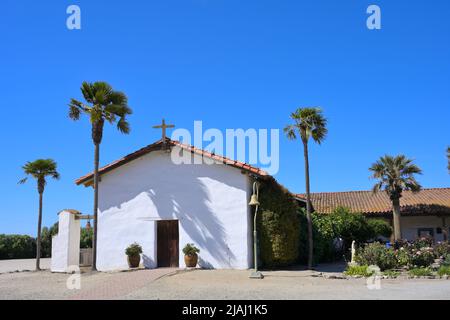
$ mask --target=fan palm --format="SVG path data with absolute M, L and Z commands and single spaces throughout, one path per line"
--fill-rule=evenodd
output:
M 371 177 L 378 180 L 378 183 L 374 185 L 373 192 L 377 192 L 383 190 L 387 193 L 392 203 L 393 210 L 394 240 L 396 241 L 401 239 L 400 199 L 404 190 L 409 190 L 413 192 L 418 192 L 421 190 L 421 186 L 415 179 L 414 175 L 423 173 L 417 165 L 413 164 L 413 160 L 407 158 L 406 156 L 402 155 L 395 156 L 385 155 L 372 165 L 369 169 L 373 173 Z
M 39 195 L 39 203 L 38 224 L 38 228 L 36 246 L 36 270 L 40 270 L 41 244 L 41 235 L 42 217 L 43 195 L 45 189 L 46 183 L 46 178 L 49 177 L 56 179 L 58 179 L 61 177 L 57 171 L 57 165 L 55 161 L 51 159 L 39 159 L 32 162 L 27 162 L 22 168 L 27 176 L 31 176 L 37 180 L 37 187 Z M 18 182 L 22 184 L 27 181 L 28 177 L 25 177 Z
M 324 117 L 320 108 L 299 108 L 291 114 L 291 119 L 294 123 L 285 127 L 284 131 L 289 139 L 294 140 L 299 136 L 303 144 L 305 167 L 306 198 L 307 204 L 307 216 L 308 238 L 308 268 L 311 269 L 313 264 L 313 234 L 311 212 L 310 180 L 309 171 L 309 166 L 308 143 L 310 138 L 320 145 L 325 138 L 328 131 L 326 127 L 327 121 L 325 117 Z
M 97 241 L 98 225 L 98 193 L 99 171 L 99 159 L 100 145 L 102 141 L 104 124 L 107 122 L 111 124 L 116 123 L 117 129 L 122 133 L 127 134 L 131 131 L 126 116 L 133 112 L 128 105 L 128 100 L 126 95 L 122 92 L 113 90 L 109 84 L 105 82 L 96 82 L 92 83 L 86 82 L 82 82 L 81 91 L 86 102 L 86 104 L 75 99 L 71 99 L 69 106 L 69 117 L 73 120 L 79 120 L 81 113 L 86 114 L 89 118 L 92 126 L 91 133 L 92 139 L 95 147 L 94 158 L 94 206 L 93 210 L 94 218 L 93 243 L 93 260 L 92 269 L 96 270 Z

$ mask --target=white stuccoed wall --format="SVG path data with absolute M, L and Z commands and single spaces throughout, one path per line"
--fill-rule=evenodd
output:
M 98 245 L 97 268 L 103 271 L 128 268 L 125 252 L 125 248 L 133 242 L 138 242 L 143 248 L 143 263 L 148 269 L 157 267 L 156 220 L 179 220 L 179 266 L 184 268 L 184 256 L 181 250 L 186 243 L 193 243 L 201 250 L 199 256 L 199 265 L 208 268 L 225 268 L 246 269 L 250 267 L 252 262 L 249 198 L 249 178 L 238 169 L 222 165 L 176 165 L 172 163 L 169 152 L 155 151 L 103 175 L 100 182 L 99 195 Z
M 434 232 L 434 237 L 436 241 L 443 241 L 445 235 L 441 234 L 437 234 L 436 228 L 448 229 L 450 220 L 449 218 L 445 218 L 445 224 L 442 217 L 432 216 L 418 216 L 414 217 L 402 217 L 401 223 L 402 227 L 402 237 L 408 240 L 412 241 L 418 238 L 418 228 L 433 228 Z
M 52 237 L 51 272 L 67 272 L 70 266 L 79 266 L 80 238 L 80 220 L 75 219 L 76 215 L 68 211 L 62 211 L 59 213 L 58 234 Z

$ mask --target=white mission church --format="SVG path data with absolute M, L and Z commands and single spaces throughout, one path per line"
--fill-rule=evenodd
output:
M 199 256 L 199 266 L 204 268 L 239 269 L 249 269 L 252 265 L 252 228 L 253 210 L 248 204 L 251 196 L 254 179 L 263 179 L 270 176 L 264 171 L 241 162 L 228 159 L 167 138 L 162 139 L 101 168 L 100 172 L 99 197 L 97 270 L 104 271 L 128 268 L 125 248 L 136 241 L 143 247 L 143 263 L 146 268 L 167 267 L 180 267 L 184 265 L 182 249 L 187 243 L 193 243 L 201 250 Z M 60 212 L 59 233 L 53 240 L 52 257 L 52 271 L 66 272 L 68 267 L 79 263 L 79 253 L 80 213 L 70 210 Z M 190 156 L 217 162 L 213 164 L 174 164 L 171 158 L 171 150 L 178 152 L 188 152 Z M 93 186 L 93 173 L 76 180 L 77 185 Z

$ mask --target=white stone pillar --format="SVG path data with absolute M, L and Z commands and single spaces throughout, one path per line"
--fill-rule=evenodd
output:
M 64 210 L 59 213 L 58 235 L 57 233 L 52 239 L 51 272 L 68 272 L 70 266 L 79 266 L 80 244 L 80 220 L 76 218 L 79 212 L 72 210 Z

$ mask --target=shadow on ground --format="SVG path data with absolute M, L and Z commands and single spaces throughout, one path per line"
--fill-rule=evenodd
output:
M 329 273 L 331 274 L 342 273 L 345 271 L 347 264 L 344 262 L 338 262 L 334 263 L 329 263 L 321 264 L 314 266 L 313 270 L 308 270 L 305 265 L 297 265 L 283 268 L 275 269 L 261 269 L 265 276 L 270 277 L 308 277 L 315 273 L 320 273 L 325 274 Z M 295 274 L 287 273 L 289 271 L 301 271 Z

